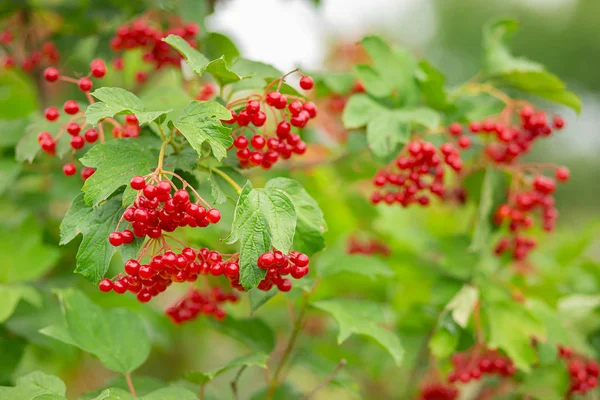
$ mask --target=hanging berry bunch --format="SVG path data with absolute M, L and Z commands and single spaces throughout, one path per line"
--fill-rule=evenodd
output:
M 509 251 L 514 260 L 524 260 L 532 249 L 536 248 L 536 242 L 534 238 L 526 236 L 522 233 L 534 225 L 533 215 L 536 210 L 540 210 L 543 230 L 549 232 L 554 229 L 558 214 L 553 195 L 556 188 L 555 180 L 543 175 L 536 175 L 532 178 L 527 176 L 525 172 L 532 172 L 538 174 L 541 166 L 524 166 L 514 172 L 513 183 L 509 195 L 508 203 L 502 205 L 497 209 L 494 220 L 499 225 L 508 222 L 509 236 L 501 238 L 494 250 L 495 254 L 500 255 Z M 569 178 L 569 170 L 564 167 L 555 167 L 555 179 L 560 182 L 566 182 Z
M 232 111 L 232 118 L 224 123 L 238 126 L 233 131 L 235 153 L 241 167 L 246 168 L 260 166 L 265 169 L 269 169 L 280 159 L 288 160 L 294 154 L 301 155 L 306 152 L 306 144 L 295 130 L 299 132 L 306 127 L 309 121 L 317 116 L 317 109 L 314 103 L 297 96 L 287 95 L 280 92 L 281 86 L 285 78 L 298 70 L 295 70 L 270 83 L 263 94 L 254 94 L 231 102 L 226 106 Z M 313 89 L 314 83 L 311 77 L 304 75 L 300 80 L 300 87 L 305 90 Z M 266 132 L 274 126 L 275 135 Z M 274 90 L 270 90 L 276 83 L 278 87 Z M 237 108 L 243 104 L 243 109 Z M 246 136 L 247 131 L 252 134 Z M 263 128 L 260 133 L 258 128 Z
M 168 25 L 166 29 L 162 29 L 160 18 L 154 18 L 151 14 L 137 19 L 130 23 L 118 27 L 115 36 L 111 39 L 110 44 L 112 51 L 117 52 L 138 48 L 143 50 L 143 61 L 149 64 L 156 70 L 169 66 L 179 67 L 182 57 L 167 44 L 161 40 L 170 35 L 176 35 L 181 37 L 187 41 L 192 47 L 196 48 L 196 36 L 199 32 L 199 26 L 193 23 L 185 23 L 179 18 L 171 15 L 166 21 Z M 145 72 L 141 71 L 136 74 L 137 81 L 141 83 L 145 81 L 147 77 Z M 124 64 L 122 58 L 117 58 L 114 62 L 115 69 L 119 70 L 123 68 Z
M 391 250 L 388 245 L 381 241 L 375 238 L 368 239 L 362 240 L 358 237 L 353 235 L 348 238 L 347 243 L 347 254 L 353 254 L 376 255 L 388 256 L 391 254 Z
M 26 72 L 31 72 L 45 65 L 54 65 L 60 61 L 60 55 L 58 50 L 53 42 L 44 39 L 36 29 L 36 34 L 27 32 L 29 28 L 21 21 L 15 21 L 15 29 L 6 28 L 0 32 L 0 44 L 3 48 L 4 52 L 0 54 L 0 65 L 8 69 L 17 67 Z M 19 33 L 15 38 L 15 32 Z
M 452 386 L 439 382 L 430 382 L 425 384 L 420 388 L 420 392 L 419 396 L 416 400 L 454 400 L 458 398 L 459 392 L 457 389 Z
M 562 346 L 559 346 L 559 357 L 565 361 L 570 379 L 570 384 L 567 396 L 571 396 L 575 394 L 585 395 L 587 393 L 595 389 L 598 385 L 598 379 L 600 375 L 600 365 L 594 360 L 589 360 L 582 356 L 574 354 L 570 348 Z
M 172 306 L 167 309 L 165 313 L 175 324 L 182 324 L 182 323 L 195 320 L 199 315 L 211 316 L 217 320 L 223 320 L 226 316 L 226 311 L 220 306 L 227 302 L 234 303 L 238 301 L 238 296 L 234 293 L 225 293 L 220 287 L 214 287 L 204 293 L 194 288 L 188 292 Z
M 503 377 L 512 377 L 516 372 L 516 368 L 510 359 L 496 351 L 482 348 L 481 346 L 474 346 L 473 348 L 461 353 L 457 353 L 453 355 L 451 361 L 454 368 L 448 375 L 448 382 L 453 383 L 458 382 L 463 383 L 467 383 L 473 380 L 479 380 L 485 375 L 497 375 Z
M 444 164 L 456 172 L 461 172 L 463 165 L 459 150 L 450 142 L 445 143 L 438 149 L 432 143 L 421 140 L 414 140 L 405 146 L 396 160 L 378 172 L 373 180 L 373 184 L 378 188 L 383 190 L 374 192 L 371 197 L 371 203 L 376 204 L 383 202 L 390 205 L 396 203 L 406 207 L 414 203 L 424 206 L 430 205 L 430 194 L 443 199 L 446 192 L 444 181 L 445 172 Z

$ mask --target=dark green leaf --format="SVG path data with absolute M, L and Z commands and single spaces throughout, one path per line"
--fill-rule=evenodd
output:
M 211 320 L 211 322 L 219 333 L 229 336 L 238 340 L 254 350 L 268 354 L 275 348 L 275 337 L 273 332 L 267 324 L 258 318 L 244 319 L 238 319 L 228 316 L 224 321 L 215 321 Z
M 236 46 L 230 38 L 222 34 L 214 32 L 211 32 L 201 40 L 201 47 L 207 56 L 212 59 L 215 59 L 223 56 L 228 64 L 232 64 L 240 55 L 239 51 Z
M 257 310 L 265 304 L 272 298 L 280 292 L 275 286 L 270 290 L 265 292 L 254 288 L 248 291 L 249 295 L 250 307 L 250 315 L 254 314 Z

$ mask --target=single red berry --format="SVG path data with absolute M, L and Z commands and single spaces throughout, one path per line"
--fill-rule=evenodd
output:
M 555 174 L 556 179 L 560 182 L 566 182 L 569 180 L 570 176 L 570 172 L 568 168 L 564 167 L 560 167 L 556 169 Z
M 266 101 L 268 105 L 272 106 L 276 106 L 278 104 L 280 96 L 282 95 L 278 92 L 269 92 L 266 97 Z
M 151 293 L 145 289 L 143 289 L 139 291 L 136 296 L 139 302 L 146 303 L 150 301 L 152 297 Z
M 215 224 L 219 222 L 221 218 L 221 215 L 219 210 L 215 208 L 213 208 L 207 211 L 207 217 L 210 222 L 210 223 Z
M 109 241 L 111 244 L 112 245 L 116 247 L 122 245 L 123 243 L 123 238 L 121 233 L 119 232 L 111 232 L 109 236 Z
M 239 126 L 247 126 L 250 122 L 251 118 L 247 111 L 245 110 L 241 110 L 238 114 L 236 118 L 236 122 L 237 122 Z
M 256 113 L 260 111 L 260 104 L 258 101 L 254 100 L 250 100 L 246 103 L 246 107 L 245 108 L 248 114 L 251 115 Z
M 79 136 L 72 136 L 70 140 L 70 144 L 72 148 L 77 150 L 83 148 L 85 144 L 85 141 L 83 137 Z
M 471 141 L 469 137 L 467 136 L 461 136 L 458 141 L 459 148 L 460 147 L 464 149 L 468 149 L 471 145 Z
M 63 171 L 64 175 L 69 176 L 70 176 L 74 175 L 77 171 L 77 170 L 74 164 L 72 163 L 68 163 L 63 166 Z
M 139 71 L 135 74 L 135 79 L 137 83 L 145 83 L 148 78 L 147 72 Z
M 309 263 L 309 258 L 306 254 L 300 253 L 295 257 L 294 263 L 298 266 L 303 267 L 304 267 L 308 265 Z
M 264 253 L 260 256 L 259 257 L 257 263 L 258 267 L 262 269 L 267 269 L 273 266 L 275 259 L 274 255 L 270 252 L 266 253 Z
M 553 118 L 553 126 L 557 129 L 561 129 L 565 126 L 565 122 L 563 118 L 558 115 Z
M 273 106 L 278 109 L 283 109 L 286 107 L 287 103 L 287 98 L 285 95 L 281 95 L 279 98 L 277 104 Z
M 156 186 L 157 193 L 160 195 L 162 194 L 163 195 L 169 194 L 171 191 L 171 184 L 168 182 L 170 181 L 162 180 Z
M 141 176 L 136 176 L 131 179 L 130 184 L 131 188 L 135 190 L 142 190 L 146 187 L 146 183 L 145 179 Z
M 78 111 L 79 113 L 79 106 L 76 101 L 71 100 L 69 100 L 65 102 L 63 108 L 66 113 L 72 115 L 77 113 Z
M 66 128 L 67 132 L 71 135 L 77 135 L 79 134 L 81 130 L 81 126 L 78 124 L 74 122 L 72 122 L 68 124 Z
M 84 92 L 88 92 L 92 89 L 93 83 L 89 78 L 85 77 L 79 79 L 78 84 L 79 89 L 83 91 Z
M 238 276 L 239 272 L 239 265 L 234 263 L 229 263 L 225 265 L 224 270 L 224 274 L 228 277 L 233 277 Z
M 292 282 L 288 279 L 282 279 L 281 281 L 277 283 L 277 288 L 282 292 L 288 292 L 291 290 L 292 286 Z
M 127 287 L 128 287 L 126 283 L 120 279 L 113 283 L 113 289 L 115 293 L 119 294 L 123 294 L 127 291 Z
M 106 293 L 111 291 L 113 288 L 113 282 L 109 279 L 105 279 L 101 280 L 98 287 L 99 287 L 99 290 Z
M 267 118 L 265 113 L 261 111 L 258 112 L 252 115 L 251 120 L 252 124 L 256 126 L 256 127 L 260 127 L 264 125 L 266 121 Z
M 315 118 L 317 114 L 317 109 L 316 105 L 312 102 L 310 101 L 308 101 L 303 104 L 303 110 L 307 111 L 309 113 L 310 117 L 311 118 Z
M 58 119 L 60 115 L 59 110 L 55 107 L 48 107 L 47 109 L 46 107 L 44 114 L 45 114 L 45 118 L 49 121 L 54 121 Z
M 252 152 L 249 159 L 250 164 L 257 166 L 261 164 L 263 160 L 263 154 L 257 151 L 258 152 Z
M 89 143 L 93 143 L 97 141 L 99 136 L 98 132 L 96 129 L 90 128 L 92 129 L 88 129 L 84 134 L 84 137 L 87 142 Z
M 282 121 L 277 125 L 276 132 L 277 136 L 281 139 L 282 139 L 286 138 L 289 134 L 291 130 L 291 125 L 286 121 Z
M 462 125 L 456 122 L 455 122 L 451 124 L 450 125 L 448 129 L 450 134 L 457 136 L 461 134 L 463 130 L 463 129 Z
M 314 84 L 314 83 L 313 79 L 309 76 L 306 76 L 306 75 L 301 78 L 299 83 L 301 88 L 305 90 L 309 90 L 313 88 Z
M 234 147 L 236 147 L 238 149 L 243 149 L 247 147 L 248 145 L 248 139 L 244 136 L 239 136 L 235 138 L 234 143 Z
M 94 174 L 96 170 L 95 168 L 88 167 L 84 167 L 81 172 L 81 176 L 84 181 L 86 180 Z
M 254 135 L 251 139 L 251 144 L 254 149 L 258 150 L 262 149 L 265 145 L 266 143 L 265 138 L 261 135 Z
M 48 153 L 49 153 L 53 154 L 56 148 L 56 142 L 50 137 L 51 138 L 47 138 L 40 141 L 40 145 L 42 149 L 43 150 Z
M 52 67 L 49 67 L 45 69 L 44 73 L 44 77 L 46 81 L 50 82 L 54 82 L 58 80 L 59 76 L 59 72 L 56 68 Z
M 481 123 L 477 121 L 474 121 L 469 124 L 469 129 L 472 133 L 476 133 L 480 132 L 482 128 Z
M 189 193 L 184 189 L 180 189 L 175 192 L 173 196 L 173 199 L 175 203 L 182 204 L 189 202 Z
M 125 120 L 126 124 L 133 125 L 138 125 L 138 120 L 135 114 L 128 114 L 125 116 Z
M 91 61 L 90 65 L 90 69 L 93 76 L 97 78 L 101 78 L 105 76 L 106 72 L 106 66 L 103 60 L 99 59 L 96 59 Z
M 295 116 L 299 114 L 303 109 L 303 105 L 301 101 L 295 100 L 296 101 L 292 101 L 288 106 L 288 109 L 293 116 Z

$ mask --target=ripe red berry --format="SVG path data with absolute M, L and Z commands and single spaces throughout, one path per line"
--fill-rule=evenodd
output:
M 72 136 L 70 140 L 70 144 L 72 148 L 77 150 L 83 148 L 85 144 L 85 141 L 83 137 L 79 136 Z
M 92 129 L 88 129 L 84 134 L 84 136 L 85 140 L 89 143 L 93 143 L 96 142 L 99 136 L 98 132 L 96 129 L 90 128 Z
M 288 292 L 291 290 L 292 286 L 292 282 L 288 279 L 282 279 L 281 281 L 277 283 L 277 288 L 282 292 Z
M 262 149 L 265 145 L 266 143 L 265 138 L 261 135 L 254 135 L 251 139 L 251 144 L 254 149 L 258 150 Z
M 291 125 L 286 121 L 282 121 L 277 125 L 276 132 L 277 136 L 281 139 L 285 139 L 289 134 L 291 130 Z
M 256 113 L 260 111 L 260 104 L 258 101 L 254 100 L 249 100 L 246 104 L 245 110 L 246 108 L 247 113 L 251 115 Z
M 314 84 L 314 83 L 313 79 L 309 76 L 304 76 L 301 78 L 299 83 L 301 88 L 305 90 L 309 90 L 313 88 Z
M 143 289 L 139 291 L 136 296 L 138 301 L 143 302 L 141 303 L 146 303 L 150 301 L 152 297 L 151 293 L 146 290 L 147 289 Z
M 561 129 L 565 126 L 565 122 L 563 118 L 559 116 L 555 116 L 553 119 L 553 126 L 557 129 Z
M 264 125 L 266 121 L 267 118 L 265 113 L 261 111 L 258 112 L 252 115 L 251 120 L 252 124 L 256 126 L 256 127 L 260 127 Z
M 469 137 L 467 136 L 461 136 L 458 141 L 459 148 L 460 147 L 464 149 L 468 149 L 471 145 L 471 141 Z
M 113 289 L 115 293 L 120 294 L 124 294 L 127 290 L 127 284 L 123 281 L 120 279 L 113 283 Z
M 69 100 L 65 102 L 63 108 L 66 113 L 72 115 L 77 113 L 78 111 L 79 113 L 79 106 L 76 101 L 71 100 Z
M 250 164 L 257 166 L 261 164 L 263 160 L 263 154 L 259 152 L 252 152 L 249 159 Z
M 50 82 L 54 82 L 58 80 L 59 76 L 59 72 L 56 68 L 52 67 L 49 67 L 45 69 L 44 73 L 44 77 L 46 81 Z
M 146 182 L 144 178 L 140 176 L 136 176 L 131 179 L 130 184 L 131 188 L 135 190 L 143 190 L 146 186 Z
M 68 124 L 66 128 L 67 132 L 71 135 L 77 135 L 79 134 L 81 130 L 81 126 L 78 124 L 74 122 L 72 122 Z
M 56 148 L 56 142 L 50 137 L 51 138 L 46 138 L 40 141 L 40 145 L 42 149 L 43 150 L 48 153 L 54 153 L 54 152 Z
M 244 136 L 239 136 L 235 138 L 234 143 L 234 147 L 236 147 L 238 149 L 243 149 L 247 147 L 248 145 L 248 141 L 246 137 Z
M 88 78 L 84 77 L 79 79 L 78 84 L 79 89 L 85 92 L 87 92 L 91 90 L 93 85 L 93 82 Z
M 451 124 L 450 125 L 448 129 L 450 134 L 457 136 L 461 134 L 463 130 L 463 129 L 462 125 L 456 122 L 455 122 Z
M 316 106 L 313 102 L 309 101 L 308 101 L 303 104 L 303 109 L 309 113 L 310 117 L 311 118 L 315 118 L 317 114 L 317 108 Z
M 297 266 L 303 267 L 307 266 L 309 262 L 309 258 L 306 254 L 300 253 L 296 256 L 294 261 Z
M 474 121 L 469 124 L 469 129 L 472 133 L 476 133 L 480 132 L 482 128 L 481 123 L 477 121 Z
M 91 61 L 90 65 L 90 69 L 93 76 L 97 78 L 101 78 L 105 76 L 106 72 L 106 66 L 103 60 L 99 59 L 96 59 Z
M 58 119 L 60 115 L 59 110 L 55 107 L 48 107 L 47 109 L 46 107 L 44 114 L 45 114 L 45 118 L 49 121 L 54 121 Z
M 125 116 L 125 120 L 126 124 L 132 125 L 136 125 L 139 123 L 137 117 L 136 118 L 135 114 L 128 114 Z
M 570 176 L 570 172 L 568 168 L 564 167 L 560 167 L 556 169 L 555 174 L 556 179 L 560 182 L 565 182 L 569 180 Z
M 257 264 L 259 268 L 266 269 L 272 267 L 275 261 L 275 257 L 274 257 L 273 253 L 269 252 L 261 255 L 258 259 Z
M 77 170 L 74 164 L 72 163 L 68 163 L 63 166 L 63 171 L 64 175 L 69 176 L 70 176 L 74 175 L 77 171 Z
M 300 101 L 296 100 L 295 100 L 288 105 L 288 109 L 293 116 L 295 116 L 299 114 L 303 109 L 303 105 Z
M 268 105 L 272 106 L 276 106 L 278 103 L 281 96 L 282 95 L 278 92 L 269 92 L 266 97 L 266 101 Z
M 81 176 L 84 181 L 86 180 L 94 174 L 96 170 L 95 168 L 86 167 L 84 168 L 83 168 L 81 172 Z
M 173 196 L 173 199 L 175 203 L 182 204 L 189 202 L 189 193 L 184 189 L 180 189 L 175 192 Z
M 123 238 L 120 232 L 111 232 L 109 236 L 109 241 L 111 244 L 112 245 L 116 247 L 122 245 L 123 243 Z
M 102 279 L 98 286 L 100 291 L 105 292 L 105 293 L 110 292 L 113 288 L 113 282 L 109 279 Z
M 219 222 L 221 218 L 221 215 L 219 210 L 215 208 L 213 208 L 207 211 L 207 217 L 210 222 L 210 223 L 215 224 Z

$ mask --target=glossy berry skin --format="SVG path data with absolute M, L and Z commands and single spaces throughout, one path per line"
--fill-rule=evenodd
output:
M 83 148 L 85 145 L 85 141 L 83 137 L 79 136 L 72 136 L 70 142 L 70 144 L 72 148 L 77 150 Z
M 570 176 L 570 172 L 568 168 L 564 167 L 560 167 L 556 169 L 555 174 L 557 181 L 562 182 L 566 182 L 569 180 Z
M 93 83 L 89 78 L 84 77 L 79 79 L 78 84 L 79 89 L 83 91 L 84 92 L 88 92 L 92 89 Z
M 449 126 L 448 130 L 451 135 L 457 136 L 461 134 L 463 130 L 463 129 L 462 125 L 456 122 L 454 122 Z
M 99 136 L 99 134 L 97 130 L 92 128 L 90 129 L 89 129 L 84 133 L 84 137 L 87 142 L 89 143 L 93 143 L 97 141 Z
M 78 124 L 74 122 L 70 123 L 69 123 L 66 128 L 67 132 L 71 135 L 77 135 L 79 134 L 81 130 L 81 126 Z
M 60 114 L 59 110 L 55 107 L 49 107 L 47 108 L 46 108 L 44 113 L 45 117 L 48 121 L 54 121 L 58 119 L 60 115 Z
M 58 70 L 56 68 L 52 67 L 48 67 L 44 72 L 44 79 L 49 82 L 53 82 L 57 81 L 60 75 Z
M 135 190 L 141 190 L 145 188 L 146 186 L 146 182 L 144 178 L 140 176 L 136 176 L 131 179 L 130 184 L 131 188 Z
M 113 288 L 113 282 L 109 279 L 103 279 L 99 284 L 99 290 L 106 293 L 111 291 Z
M 220 221 L 221 217 L 220 211 L 218 209 L 212 208 L 214 209 L 210 209 L 207 214 L 207 217 L 210 222 L 214 224 L 218 223 Z
M 69 101 L 65 102 L 63 108 L 66 113 L 70 115 L 76 114 L 80 110 L 79 106 L 76 101 L 71 100 L 67 100 Z
M 67 176 L 71 176 L 75 174 L 78 171 L 73 163 L 68 163 L 63 166 L 63 174 Z
M 112 232 L 109 236 L 109 240 L 110 244 L 116 247 L 117 247 L 123 244 L 123 238 L 121 233 L 117 232 Z
M 313 88 L 314 84 L 314 83 L 313 79 L 309 76 L 303 76 L 300 80 L 299 84 L 301 88 L 305 90 L 309 90 Z
M 84 168 L 83 168 L 81 172 L 81 176 L 84 181 L 86 180 L 94 174 L 96 170 L 95 168 L 86 167 Z
M 97 78 L 101 78 L 105 76 L 106 72 L 106 66 L 103 60 L 99 59 L 96 59 L 91 61 L 90 66 L 90 70 L 93 76 Z

